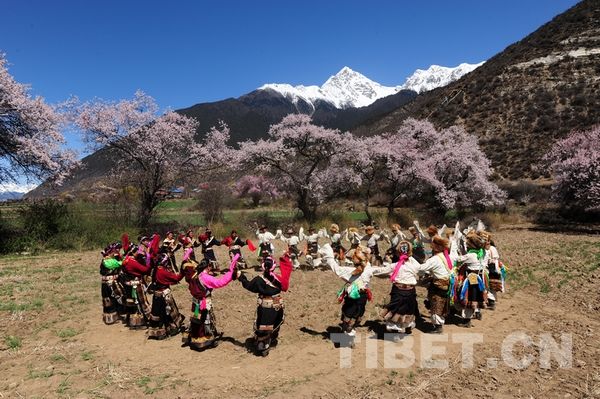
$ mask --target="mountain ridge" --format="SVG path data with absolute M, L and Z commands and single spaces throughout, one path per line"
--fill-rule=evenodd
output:
M 282 95 L 294 104 L 303 103 L 314 110 L 316 101 L 329 102 L 337 109 L 359 108 L 371 105 L 375 101 L 388 96 L 396 94 L 402 90 L 410 90 L 420 93 L 449 83 L 472 71 L 484 63 L 473 64 L 463 63 L 456 67 L 445 67 L 433 65 L 426 70 L 418 69 L 411 75 L 406 78 L 404 84 L 395 86 L 385 86 L 369 78 L 345 65 L 337 74 L 331 76 L 320 86 L 312 85 L 308 86 L 302 85 L 293 86 L 286 83 L 271 83 L 260 86 L 257 90 L 271 90 Z
M 477 136 L 480 145 L 490 160 L 494 169 L 499 176 L 510 179 L 550 177 L 540 161 L 556 140 L 566 136 L 571 130 L 586 130 L 600 122 L 600 1 L 584 0 L 494 56 L 472 72 L 447 85 L 419 95 L 414 102 L 404 105 L 382 117 L 356 127 L 351 131 L 360 135 L 396 130 L 406 118 L 428 119 L 440 128 L 461 125 Z

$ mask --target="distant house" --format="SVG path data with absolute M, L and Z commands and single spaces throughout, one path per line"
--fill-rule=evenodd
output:
M 185 191 L 184 187 L 180 186 L 182 187 L 171 187 L 167 189 L 162 189 L 157 191 L 157 196 L 158 196 L 165 199 L 176 199 L 183 198 Z
M 180 187 L 171 187 L 169 190 L 168 198 L 182 198 L 185 192 L 185 190 L 183 186 L 178 186 Z

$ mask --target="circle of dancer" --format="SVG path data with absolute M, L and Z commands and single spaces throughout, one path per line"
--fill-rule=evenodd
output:
M 340 327 L 344 337 L 343 346 L 354 347 L 356 328 L 362 322 L 368 302 L 372 300 L 370 281 L 375 276 L 388 278 L 390 285 L 389 301 L 381 310 L 379 321 L 388 333 L 411 334 L 421 317 L 416 286 L 427 287 L 427 296 L 423 302 L 431 317 L 425 332 L 439 334 L 449 318 L 460 327 L 471 327 L 473 319 L 481 321 L 484 309 L 495 310 L 500 292 L 504 292 L 507 268 L 502 262 L 492 237 L 480 220 L 462 230 L 458 221 L 454 228 L 430 226 L 424 232 L 415 220 L 406 235 L 399 224 L 391 224 L 389 231 L 368 225 L 361 228 L 349 227 L 342 231 L 337 224 L 317 230 L 313 227 L 295 229 L 291 225 L 272 234 L 267 226 L 255 224 L 257 246 L 249 239 L 242 239 L 235 230 L 222 239 L 217 239 L 209 227 L 196 236 L 191 229 L 184 233 L 167 232 L 163 240 L 158 234 L 138 237 L 137 243 L 131 242 L 127 234 L 103 249 L 100 267 L 103 322 L 108 325 L 121 322 L 131 329 L 145 329 L 148 339 L 160 340 L 181 334 L 182 346 L 200 351 L 216 347 L 224 334 L 218 328 L 212 292 L 237 280 L 247 290 L 255 294 L 257 302 L 252 349 L 256 355 L 266 356 L 277 344 L 281 327 L 284 322 L 284 293 L 289 290 L 292 273 L 302 273 L 301 257 L 305 260 L 304 268 L 326 268 L 341 280 L 341 287 L 336 294 L 341 307 Z M 187 317 L 180 311 L 171 288 L 183 280 L 188 284 L 191 305 Z M 249 265 L 242 252 L 243 247 L 256 256 L 260 266 L 258 275 L 251 276 L 244 270 Z M 214 249 L 215 245 L 228 247 L 229 267 L 221 271 Z M 278 258 L 275 253 L 274 240 L 281 240 L 287 247 Z M 182 254 L 179 266 L 175 255 L 180 249 Z M 388 247 L 384 252 L 379 248 L 384 241 Z M 196 248 L 200 248 L 201 259 L 196 257 Z

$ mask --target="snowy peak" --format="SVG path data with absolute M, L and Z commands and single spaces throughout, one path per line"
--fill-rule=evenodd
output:
M 405 83 L 399 88 L 416 91 L 418 93 L 422 93 L 436 88 L 445 86 L 454 81 L 458 80 L 464 75 L 472 71 L 483 64 L 484 62 L 476 64 L 463 63 L 453 68 L 434 65 L 430 66 L 427 70 L 417 69 L 411 76 L 407 78 Z
M 297 106 L 299 102 L 305 103 L 314 110 L 318 101 L 323 101 L 331 104 L 339 109 L 365 107 L 380 99 L 397 93 L 401 90 L 413 90 L 420 93 L 439 87 L 444 86 L 454 81 L 483 64 L 468 64 L 464 63 L 455 68 L 451 68 L 433 65 L 427 70 L 417 69 L 414 74 L 407 78 L 404 85 L 392 87 L 384 86 L 345 66 L 336 74 L 332 76 L 321 86 L 294 86 L 287 84 L 265 84 L 258 90 L 272 90 L 282 95 Z
M 317 86 L 292 86 L 288 84 L 266 84 L 259 88 L 262 90 L 274 90 L 290 100 L 296 105 L 300 100 L 308 103 L 314 109 L 316 101 L 324 101 L 330 103 L 337 108 L 342 109 L 354 107 L 362 107 L 370 105 L 378 99 L 384 97 L 397 93 L 400 89 L 396 87 L 385 87 L 348 67 L 343 67 L 337 74 L 330 77 L 321 87 Z
M 394 94 L 398 92 L 398 88 L 394 87 L 386 87 L 369 79 L 363 75 L 347 67 L 343 67 L 336 75 L 330 77 L 322 86 L 321 90 L 329 100 L 338 108 L 361 107 L 368 106 L 378 99 L 384 97 Z

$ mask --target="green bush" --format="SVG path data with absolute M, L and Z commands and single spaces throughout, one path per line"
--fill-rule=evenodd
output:
M 39 201 L 30 203 L 20 209 L 19 214 L 22 224 L 26 234 L 35 239 L 44 241 L 57 234 L 61 229 L 61 227 L 69 217 L 69 212 L 66 204 L 61 203 L 50 199 L 49 200 Z

